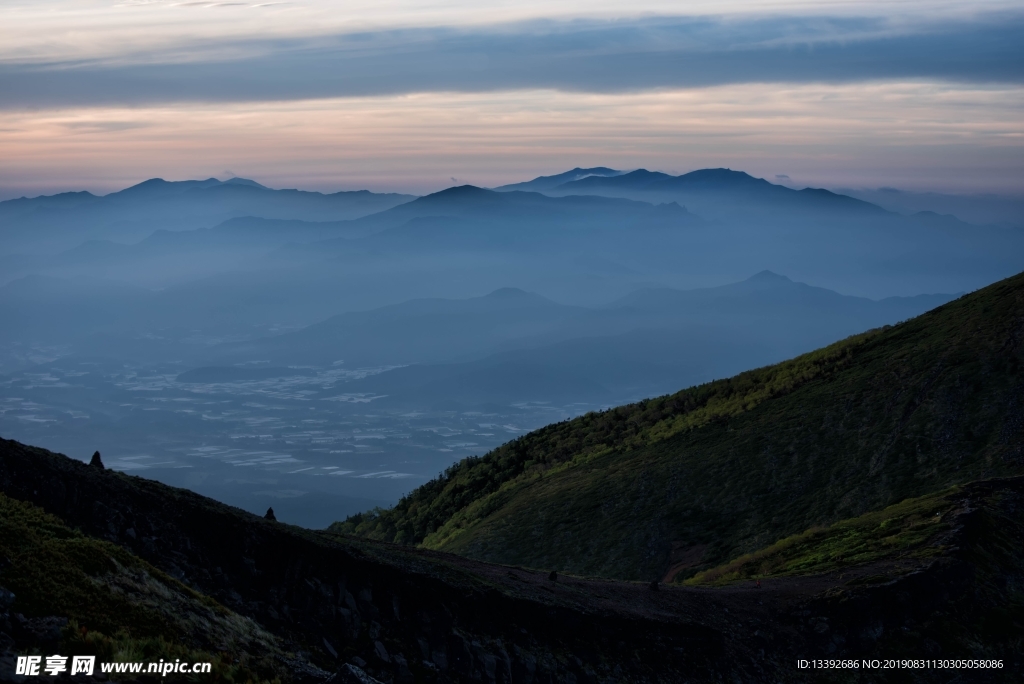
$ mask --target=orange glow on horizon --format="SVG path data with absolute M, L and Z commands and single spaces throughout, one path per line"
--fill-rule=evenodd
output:
M 458 183 L 492 186 L 585 165 L 656 169 L 677 173 L 708 166 L 729 166 L 771 179 L 774 174 L 788 174 L 796 185 L 875 187 L 882 185 L 951 191 L 1021 192 L 1024 167 L 1023 89 L 1018 88 L 887 82 L 835 86 L 758 84 L 612 95 L 532 91 L 473 94 L 432 93 L 385 97 L 263 103 L 7 112 L 0 133 L 0 185 L 4 197 L 76 189 L 109 192 L 151 177 L 181 179 L 238 174 L 272 186 L 327 190 L 363 189 L 425 193 Z M 974 187 L 978 169 L 984 169 L 983 187 Z M 1004 186 L 993 187 L 991 177 L 1005 178 Z

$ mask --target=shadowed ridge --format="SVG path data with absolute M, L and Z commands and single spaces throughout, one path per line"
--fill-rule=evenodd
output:
M 806 188 L 796 191 L 802 197 L 809 198 L 822 206 L 840 206 L 859 211 L 883 214 L 890 213 L 877 205 L 845 195 L 819 188 Z
M 586 196 L 551 197 L 538 192 L 521 190 L 497 191 L 470 185 L 463 185 L 449 188 L 420 197 L 372 216 L 365 217 L 362 221 L 372 221 L 388 215 L 415 214 L 424 209 L 449 208 L 468 208 L 516 206 L 535 206 L 548 208 L 569 207 L 577 205 L 588 207 L 611 206 L 650 207 L 649 203 L 622 199 Z
M 84 201 L 89 201 L 99 199 L 99 197 L 88 191 L 70 191 L 48 195 L 41 195 L 33 197 L 24 196 L 16 198 L 0 201 L 0 211 L 5 213 L 12 210 L 37 201 L 44 200 L 53 204 L 64 205 L 73 205 L 78 204 Z
M 778 274 L 770 270 L 766 269 L 753 275 L 747 279 L 747 282 L 794 282 L 786 276 Z
M 744 172 L 721 168 L 716 169 L 704 169 L 677 176 L 640 169 L 616 176 L 606 177 L 593 176 L 558 186 L 558 190 L 566 190 L 605 187 L 638 190 L 662 191 L 669 190 L 688 190 L 713 191 L 756 188 L 761 189 L 778 187 L 763 179 L 756 178 Z
M 777 187 L 766 180 L 754 177 L 744 171 L 736 171 L 726 168 L 717 168 L 713 169 L 703 169 L 690 172 L 665 181 L 666 185 L 670 184 L 675 187 L 691 189 L 718 189 L 755 187 L 762 188 L 770 186 Z
M 602 176 L 607 177 L 621 175 L 623 171 L 603 167 L 583 168 L 577 167 L 566 172 L 549 176 L 540 176 L 528 181 L 503 185 L 494 189 L 502 192 L 513 190 L 541 191 L 553 188 L 564 183 L 578 180 L 590 176 Z
M 699 219 L 689 211 L 687 207 L 680 204 L 676 201 L 662 203 L 656 204 L 651 211 L 649 217 L 658 220 L 684 220 L 690 223 L 699 222 Z
M 239 358 L 258 359 L 273 359 L 278 371 L 285 364 L 331 363 L 338 358 L 357 364 L 394 364 L 397 358 L 406 363 L 435 363 L 470 357 L 493 351 L 499 340 L 504 339 L 510 329 L 521 334 L 523 330 L 539 331 L 556 329 L 566 317 L 578 314 L 582 309 L 560 304 L 537 294 L 514 288 L 501 288 L 482 296 L 460 299 L 422 298 L 368 310 L 339 314 L 299 330 L 246 342 L 224 345 L 225 351 L 214 362 L 225 367 Z
M 1024 569 L 1021 538 L 1024 485 L 1018 477 L 973 482 L 924 500 L 909 500 L 826 530 L 812 529 L 694 579 L 724 586 L 696 589 L 652 582 L 620 582 L 581 577 L 561 566 L 536 568 L 490 565 L 455 556 L 299 528 L 250 514 L 150 480 L 91 467 L 58 454 L 0 439 L 0 578 L 16 590 L 0 592 L 0 626 L 7 648 L 16 652 L 52 652 L 97 653 L 108 663 L 112 653 L 144 653 L 149 659 L 214 661 L 215 681 L 280 681 L 284 684 L 311 684 L 331 681 L 458 682 L 666 682 L 774 684 L 793 672 L 796 658 L 886 658 L 898 649 L 949 653 L 1000 659 L 1014 672 L 1020 660 L 1020 598 L 1013 581 Z M 924 669 L 904 671 L 906 682 L 934 682 Z M 58 632 L 67 617 L 77 620 Z
M 670 177 L 648 186 L 647 190 L 654 192 L 719 193 L 765 199 L 776 198 L 796 197 L 793 190 L 784 186 L 773 184 L 764 179 L 755 177 L 743 171 L 737 171 L 726 168 L 714 168 L 697 170 L 674 177 Z
M 783 286 L 795 284 L 794 281 L 786 276 L 775 273 L 769 270 L 764 270 L 748 278 L 737 285 L 744 284 L 768 287 Z
M 466 184 L 467 185 L 455 186 L 421 197 L 413 201 L 420 202 L 424 202 L 432 200 L 454 198 L 477 197 L 494 197 L 498 196 L 495 191 L 472 185 Z
M 822 189 L 809 188 L 798 190 L 775 184 L 747 173 L 726 168 L 697 170 L 677 176 L 641 169 L 617 176 L 603 177 L 594 176 L 556 186 L 559 192 L 659 193 L 664 194 L 680 193 L 686 196 L 720 194 L 725 199 L 748 203 L 787 207 L 799 210 L 844 210 L 877 213 L 889 213 L 877 205 Z
M 831 298 L 862 299 L 846 296 L 825 288 L 820 288 L 794 281 L 787 277 L 768 270 L 764 270 L 744 280 L 714 287 L 685 290 L 664 287 L 652 288 L 643 288 L 630 293 L 608 304 L 604 308 L 613 308 L 623 306 L 646 307 L 668 306 L 696 301 L 703 299 L 717 307 L 723 299 L 742 297 L 757 292 L 791 292 L 808 290 L 821 293 Z
M 468 207 L 475 208 L 495 206 L 509 202 L 507 194 L 471 185 L 463 185 L 449 188 L 417 198 L 409 202 L 397 206 L 378 215 L 367 217 L 367 220 L 372 220 L 379 216 L 390 214 L 398 215 L 407 213 L 412 215 L 424 210 L 443 209 L 450 207 Z
M 161 178 L 152 178 L 124 189 L 104 196 L 107 199 L 149 199 L 181 193 L 191 189 L 211 187 L 222 184 L 219 180 L 213 177 L 203 180 L 167 181 Z
M 415 241 L 427 239 L 423 246 L 449 245 L 464 248 L 469 244 L 494 248 L 494 239 L 507 240 L 505 248 L 519 241 L 530 242 L 529 234 L 542 226 L 563 229 L 568 225 L 593 227 L 598 221 L 603 226 L 623 227 L 615 219 L 616 214 L 632 221 L 655 209 L 649 202 L 587 194 L 556 197 L 525 190 L 496 191 L 469 185 L 463 185 L 446 189 L 353 221 L 351 225 L 370 236 L 367 243 L 377 248 L 400 249 L 422 249 Z M 483 226 L 503 226 L 502 231 L 479 230 Z
M 658 182 L 672 178 L 672 176 L 659 172 L 652 172 L 645 169 L 638 169 L 634 171 L 614 176 L 591 176 L 575 181 L 567 182 L 557 186 L 556 190 L 569 192 L 577 190 L 584 190 L 605 187 L 627 189 L 646 189 Z
M 240 177 L 233 177 L 221 183 L 223 185 L 241 185 L 259 188 L 260 189 L 271 189 L 253 180 Z
M 52 452 L 0 439 L 0 509 L 5 495 L 39 507 L 78 529 L 71 534 L 103 539 L 95 553 L 80 544 L 71 571 L 84 560 L 102 572 L 112 555 L 132 571 L 148 562 L 182 582 L 164 579 L 173 589 L 201 591 L 251 622 L 246 625 L 219 605 L 193 592 L 193 597 L 249 632 L 249 639 L 214 641 L 218 651 L 237 657 L 249 649 L 254 659 L 270 655 L 288 684 L 323 682 L 346 661 L 360 663 L 373 677 L 388 681 L 414 681 L 410 669 L 435 682 L 480 682 L 479 673 L 498 668 L 508 683 L 512 672 L 533 672 L 544 681 L 580 681 L 596 672 L 600 682 L 620 681 L 622 675 L 639 684 L 683 680 L 706 682 L 737 679 L 757 682 L 754 650 L 742 640 L 726 641 L 716 621 L 692 620 L 692 601 L 685 590 L 663 591 L 657 604 L 648 599 L 645 586 L 591 581 L 559 573 L 558 585 L 551 588 L 547 571 L 486 565 L 456 557 L 306 530 L 238 510 L 185 490 L 112 471 L 103 471 Z M 130 584 L 118 599 L 145 610 L 145 598 Z M 47 596 L 46 616 L 62 610 L 58 596 Z M 207 617 L 183 605 L 182 618 L 197 621 Z M 273 634 L 287 656 L 271 649 L 264 629 Z M 167 639 L 178 641 L 172 621 L 163 621 Z M 206 619 L 201 626 L 210 633 L 219 626 Z M 16 539 L 23 546 L 35 540 Z
M 499 288 L 485 295 L 483 298 L 493 300 L 522 300 L 550 302 L 548 299 L 535 293 L 528 292 L 519 288 L 511 287 Z

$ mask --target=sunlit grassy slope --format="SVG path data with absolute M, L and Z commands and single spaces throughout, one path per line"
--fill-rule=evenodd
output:
M 816 527 L 749 554 L 745 554 L 723 565 L 703 571 L 686 581 L 690 585 L 720 585 L 742 580 L 805 575 L 847 570 L 861 566 L 886 562 L 917 561 L 938 555 L 945 549 L 943 535 L 949 532 L 950 520 L 958 501 L 959 486 L 941 492 L 908 499 L 879 511 L 875 511 L 825 527 Z M 881 574 L 867 577 L 885 577 Z
M 1024 477 L 988 479 L 905 500 L 892 506 L 822 528 L 814 528 L 693 576 L 685 583 L 694 586 L 720 586 L 765 579 L 764 588 L 797 587 L 808 575 L 822 577 L 834 584 L 824 595 L 834 602 L 833 625 L 867 609 L 858 590 L 872 586 L 891 597 L 875 606 L 875 616 L 905 601 L 924 606 L 938 593 L 952 599 L 919 622 L 890 632 L 878 655 L 892 658 L 911 650 L 947 653 L 982 653 L 1019 664 L 1024 640 L 1024 584 L 1020 581 L 1024 560 L 1024 519 L 1021 515 Z
M 513 441 L 480 458 L 466 459 L 401 500 L 394 508 L 356 516 L 333 526 L 333 530 L 451 551 L 490 561 L 630 579 L 662 579 L 671 568 L 679 580 L 818 525 L 826 525 L 957 484 L 985 477 L 1024 472 L 1024 275 L 1018 275 L 966 296 L 903 324 L 859 335 L 789 361 L 665 396 L 552 425 Z

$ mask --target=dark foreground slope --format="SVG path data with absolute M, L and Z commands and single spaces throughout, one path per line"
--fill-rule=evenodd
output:
M 656 682 L 949 681 L 949 670 L 847 671 L 826 674 L 796 668 L 797 658 L 966 658 L 1002 661 L 1002 669 L 973 670 L 971 682 L 1013 681 L 1021 666 L 1022 525 L 1024 480 L 1017 478 L 972 484 L 910 508 L 942 520 L 899 548 L 898 566 L 866 573 L 858 565 L 850 575 L 794 575 L 766 580 L 761 590 L 747 582 L 720 587 L 671 587 L 571 577 L 515 567 L 490 565 L 453 555 L 304 530 L 263 519 L 159 483 L 104 470 L 14 442 L 0 440 L 0 543 L 3 555 L 0 584 L 17 591 L 0 602 L 0 680 L 9 680 L 13 655 L 29 652 L 99 653 L 102 659 L 152 660 L 171 657 L 214 660 L 219 668 L 208 681 L 405 682 Z M 896 534 L 917 523 L 902 518 L 891 524 Z M 876 567 L 893 556 L 873 557 Z
M 483 457 L 467 459 L 406 497 L 393 509 L 357 516 L 334 526 L 334 530 L 451 551 L 486 561 L 558 568 L 589 575 L 645 580 L 685 577 L 798 532 L 970 480 L 1024 472 L 1024 275 L 1018 275 L 945 305 L 906 323 L 857 336 L 796 359 L 670 395 L 549 426 L 509 443 Z

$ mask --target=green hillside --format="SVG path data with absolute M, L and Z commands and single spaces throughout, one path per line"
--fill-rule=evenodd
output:
M 827 625 L 815 625 L 824 633 L 837 632 L 854 622 L 874 623 L 876 632 L 887 632 L 876 653 L 883 658 L 901 658 L 904 653 L 960 654 L 970 653 L 979 658 L 1001 659 L 1009 669 L 1004 673 L 958 675 L 966 681 L 1017 681 L 1024 644 L 1024 584 L 1020 580 L 1024 564 L 1024 507 L 1024 477 L 990 479 L 953 487 L 823 527 L 814 528 L 696 575 L 684 583 L 718 592 L 734 591 L 767 597 L 817 586 L 818 595 L 808 604 L 815 613 L 829 606 Z M 902 604 L 924 608 L 899 628 L 885 618 Z M 935 672 L 917 675 L 925 681 L 950 681 L 949 672 L 935 676 Z M 914 678 L 903 673 L 897 679 L 863 677 L 856 681 L 909 681 Z M 941 605 L 931 603 L 937 594 L 945 595 Z M 872 595 L 874 604 L 863 599 Z
M 334 531 L 450 551 L 488 561 L 620 578 L 680 580 L 798 533 L 971 480 L 1024 472 L 1024 275 L 1014 276 L 902 324 L 856 336 L 793 360 L 657 398 L 552 425 L 511 442 L 482 457 L 466 459 L 401 500 L 394 508 L 358 515 L 331 526 Z

